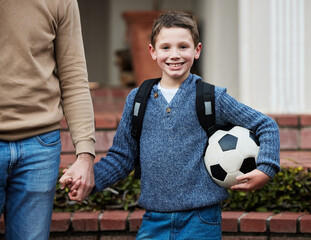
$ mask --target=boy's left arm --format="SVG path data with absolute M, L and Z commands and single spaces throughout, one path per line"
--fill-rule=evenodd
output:
M 231 190 L 248 191 L 256 190 L 264 186 L 280 169 L 279 158 L 280 148 L 279 129 L 277 124 L 272 118 L 241 103 L 226 93 L 226 90 L 218 88 L 218 98 L 216 98 L 216 119 L 221 126 L 232 125 L 236 125 L 244 127 L 254 132 L 260 144 L 259 154 L 257 160 L 257 169 L 241 176 L 237 177 L 238 184 L 232 186 Z

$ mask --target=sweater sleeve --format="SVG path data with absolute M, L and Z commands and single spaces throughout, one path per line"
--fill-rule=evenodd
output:
M 112 147 L 108 151 L 106 157 L 102 157 L 99 162 L 95 163 L 94 167 L 95 183 L 95 188 L 93 189 L 93 193 L 104 189 L 129 175 L 133 171 L 137 154 L 137 143 L 135 139 L 131 136 L 131 129 L 132 109 L 134 98 L 136 94 L 137 90 L 132 90 L 127 98 L 122 116 L 116 133 L 114 137 Z
M 74 145 L 76 149 L 76 154 L 86 152 L 95 156 L 95 150 L 94 146 L 95 138 L 94 115 L 91 97 L 89 89 L 87 71 L 83 45 L 79 12 L 77 0 L 73 0 L 69 1 L 61 1 L 59 8 L 59 15 L 57 31 L 55 41 L 55 50 L 57 69 L 57 74 L 60 80 L 62 104 L 64 112 L 69 128 Z
M 216 96 L 215 100 L 216 104 L 216 124 L 220 126 L 233 125 L 237 125 L 252 130 L 255 134 L 260 144 L 260 148 L 257 160 L 257 169 L 262 171 L 268 175 L 268 176 L 273 177 L 280 169 L 280 149 L 279 130 L 278 126 L 274 120 L 268 116 L 245 105 L 237 101 L 237 100 L 226 93 L 226 89 L 222 88 L 216 88 Z

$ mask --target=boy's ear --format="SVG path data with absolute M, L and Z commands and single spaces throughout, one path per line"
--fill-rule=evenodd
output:
M 195 59 L 199 59 L 202 48 L 202 44 L 200 42 L 195 49 L 196 53 L 195 54 Z
M 149 51 L 151 56 L 153 60 L 156 60 L 157 58 L 155 52 L 155 48 L 151 45 L 153 44 L 149 44 Z

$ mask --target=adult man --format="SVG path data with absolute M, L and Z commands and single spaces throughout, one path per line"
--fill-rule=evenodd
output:
M 57 181 L 61 149 L 59 124 L 64 112 L 76 150 L 77 159 L 63 178 L 82 176 L 83 188 L 73 199 L 78 200 L 83 199 L 92 190 L 94 179 L 93 173 L 94 145 L 94 121 L 92 103 L 88 86 L 87 73 L 82 38 L 79 12 L 77 0 L 1 0 L 0 9 L 0 144 L 0 208 L 5 218 L 5 234 L 7 240 L 48 239 L 53 203 L 55 187 Z

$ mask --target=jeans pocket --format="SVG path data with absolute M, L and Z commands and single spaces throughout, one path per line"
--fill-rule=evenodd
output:
M 203 222 L 207 224 L 215 225 L 219 225 L 221 222 L 221 210 L 220 205 L 216 205 L 212 206 L 209 207 L 205 208 L 204 208 L 197 210 L 198 216 L 202 222 Z
M 60 143 L 61 139 L 60 136 L 60 132 L 59 130 L 55 130 L 50 132 L 41 134 L 36 136 L 37 141 L 43 146 L 47 147 L 54 146 Z

